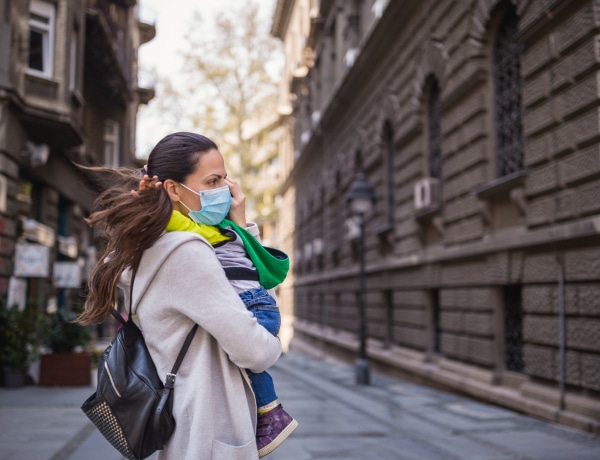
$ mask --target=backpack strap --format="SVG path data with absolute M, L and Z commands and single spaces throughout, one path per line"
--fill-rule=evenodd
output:
M 188 334 L 180 351 L 175 362 L 171 371 L 167 376 L 167 379 L 165 383 L 165 388 L 171 388 L 174 386 L 175 380 L 176 375 L 181 364 L 190 345 L 196 331 L 198 327 L 198 324 L 194 324 L 194 325 Z

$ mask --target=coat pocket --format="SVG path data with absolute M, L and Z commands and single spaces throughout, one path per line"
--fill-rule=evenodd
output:
M 238 446 L 230 445 L 217 440 L 213 440 L 212 445 L 212 460 L 254 460 L 258 459 L 256 440 L 253 439 L 244 445 Z

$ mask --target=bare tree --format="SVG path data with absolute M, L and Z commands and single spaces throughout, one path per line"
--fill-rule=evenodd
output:
M 276 114 L 278 81 L 279 42 L 270 35 L 268 21 L 260 16 L 258 3 L 252 2 L 236 2 L 236 8 L 224 11 L 215 17 L 214 30 L 203 27 L 203 19 L 199 12 L 193 17 L 187 37 L 189 46 L 185 54 L 185 70 L 188 76 L 187 98 L 193 105 L 193 122 L 196 129 L 205 133 L 217 141 L 230 166 L 240 168 L 233 173 L 240 178 L 251 168 L 251 153 L 248 140 L 243 133 L 248 124 L 266 118 L 269 113 Z

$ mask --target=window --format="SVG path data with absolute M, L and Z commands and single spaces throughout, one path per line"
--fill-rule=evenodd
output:
M 19 178 L 17 182 L 17 189 L 16 198 L 18 210 L 20 216 L 31 217 L 31 212 L 33 203 L 33 199 L 34 195 L 32 182 L 25 179 Z
M 521 285 L 510 285 L 504 287 L 504 332 L 505 368 L 510 371 L 517 372 L 523 372 L 524 368 L 523 351 L 523 313 L 521 289 Z
M 333 236 L 334 242 L 334 248 L 333 261 L 334 265 L 338 265 L 340 260 L 339 257 L 339 252 L 344 243 L 346 227 L 345 226 L 345 222 L 348 216 L 346 214 L 346 205 L 344 193 L 335 193 L 335 197 L 333 202 L 334 224 L 335 231 Z M 335 186 L 335 190 L 338 191 L 342 190 L 342 180 L 340 171 L 336 170 L 334 178 Z
M 7 212 L 7 203 L 8 187 L 8 183 L 7 179 L 4 175 L 0 175 L 0 212 L 5 213 Z
M 389 120 L 385 122 L 383 130 L 383 137 L 385 152 L 385 162 L 384 160 L 385 170 L 384 172 L 386 185 L 385 186 L 385 203 L 387 218 L 387 225 L 393 228 L 395 215 L 394 210 L 395 201 L 394 196 L 394 158 L 395 154 L 394 141 L 394 132 Z
M 29 24 L 30 28 L 29 37 L 29 45 L 28 68 L 31 73 L 38 74 L 47 77 L 52 77 L 53 71 L 54 38 L 55 16 L 55 11 L 54 6 L 49 3 L 37 0 L 32 0 L 30 6 L 30 11 Z
M 17 192 L 16 197 L 19 215 L 41 221 L 43 197 L 42 194 L 42 188 L 39 184 L 27 177 L 19 177 L 17 184 Z
M 359 172 L 364 171 L 364 166 L 362 153 L 359 149 L 355 152 L 354 159 L 354 173 L 356 174 Z
M 497 177 L 503 177 L 523 169 L 522 114 L 521 96 L 522 88 L 520 61 L 523 50 L 523 45 L 517 42 L 518 24 L 518 19 L 514 5 L 509 5 L 497 33 L 494 50 L 494 67 L 497 146 Z
M 442 155 L 441 148 L 442 144 L 441 121 L 442 113 L 440 101 L 440 90 L 438 82 L 436 78 L 431 76 L 428 80 L 427 85 L 429 89 L 428 106 L 428 137 L 429 159 L 429 176 L 434 178 L 441 179 L 442 175 Z
M 73 30 L 70 45 L 70 58 L 69 81 L 69 90 L 74 91 L 77 87 L 77 65 L 78 61 L 77 57 L 78 37 L 79 35 L 77 30 Z
M 384 290 L 382 293 L 385 312 L 385 329 L 384 343 L 385 347 L 390 347 L 394 342 L 394 330 L 395 326 L 394 321 L 394 298 L 392 290 Z
M 104 162 L 105 166 L 110 166 L 115 167 L 119 166 L 120 159 L 119 144 L 119 127 L 118 123 L 112 120 L 106 120 L 104 127 Z
M 371 8 L 371 10 L 374 16 L 378 19 L 382 17 L 385 10 L 389 2 L 389 0 L 375 0 Z

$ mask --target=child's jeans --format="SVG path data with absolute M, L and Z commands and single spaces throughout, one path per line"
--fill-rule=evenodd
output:
M 264 288 L 260 288 L 249 290 L 241 293 L 240 296 L 247 308 L 256 318 L 259 324 L 266 328 L 270 333 L 276 336 L 279 331 L 281 323 L 281 318 L 279 310 L 274 299 Z M 258 407 L 264 406 L 277 399 L 272 378 L 267 372 L 255 373 L 247 370 L 257 402 Z

